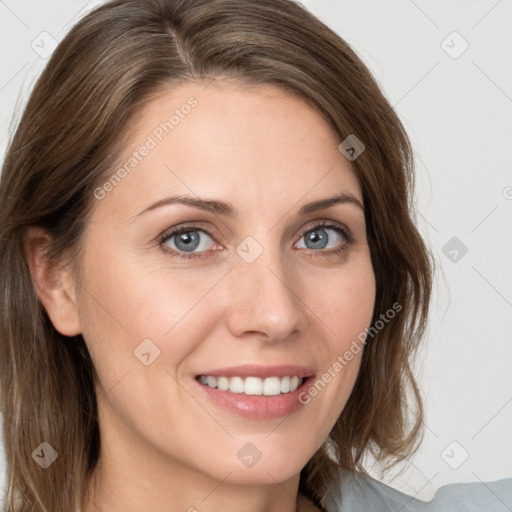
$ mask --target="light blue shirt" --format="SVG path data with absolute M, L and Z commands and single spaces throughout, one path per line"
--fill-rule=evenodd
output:
M 353 474 L 345 470 L 340 470 L 339 477 L 339 485 L 333 486 L 324 497 L 322 504 L 328 512 L 512 512 L 512 477 L 491 482 L 458 483 L 445 485 L 438 489 L 433 499 L 428 502 L 421 501 L 388 486 L 378 481 L 360 474 Z

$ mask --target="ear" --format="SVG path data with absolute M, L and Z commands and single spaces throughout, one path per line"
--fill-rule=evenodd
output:
M 51 266 L 46 257 L 46 250 L 51 239 L 48 234 L 39 228 L 30 228 L 24 243 L 25 254 L 35 288 L 39 298 L 42 303 L 56 330 L 66 336 L 74 336 L 82 332 L 77 306 L 74 280 L 69 269 Z

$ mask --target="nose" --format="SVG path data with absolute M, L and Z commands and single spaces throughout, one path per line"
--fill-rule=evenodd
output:
M 278 251 L 265 250 L 253 263 L 249 263 L 238 257 L 234 268 L 230 273 L 230 296 L 228 308 L 228 326 L 233 335 L 238 337 L 251 336 L 273 342 L 287 339 L 294 333 L 304 328 L 305 317 L 303 309 L 304 305 L 299 296 L 297 289 L 300 285 L 300 281 L 293 273 L 293 268 L 284 264 Z

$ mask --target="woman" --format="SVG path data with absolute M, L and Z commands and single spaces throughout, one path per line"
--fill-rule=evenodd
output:
M 0 183 L 2 314 L 0 329 L 2 406 L 8 478 L 5 508 L 10 511 L 46 510 L 53 511 L 289 511 L 322 510 L 458 510 L 462 501 L 457 486 L 446 486 L 428 505 L 372 480 L 364 470 L 364 456 L 371 454 L 384 464 L 396 463 L 413 453 L 421 437 L 422 404 L 410 365 L 425 329 L 431 289 L 433 261 L 412 220 L 413 169 L 410 145 L 402 126 L 363 64 L 345 42 L 296 3 L 285 0 L 116 0 L 92 12 L 78 23 L 56 49 L 31 96 L 7 154 Z M 479 485 L 464 484 L 471 502 L 496 511 L 511 497 L 510 480 L 486 484 L 498 498 L 490 501 Z

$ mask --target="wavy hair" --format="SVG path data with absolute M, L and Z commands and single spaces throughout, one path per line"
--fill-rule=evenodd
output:
M 7 150 L 0 181 L 0 345 L 0 406 L 3 417 L 3 438 L 7 467 L 5 510 L 12 512 L 47 511 L 76 512 L 85 498 L 86 486 L 99 458 L 101 442 L 93 381 L 94 367 L 82 335 L 70 338 L 57 333 L 38 297 L 24 249 L 28 228 L 41 227 L 52 239 L 46 256 L 53 265 L 61 264 L 65 255 L 79 255 L 82 236 L 94 201 L 93 190 L 110 176 L 131 119 L 153 95 L 174 85 L 226 77 L 244 86 L 272 83 L 304 99 L 323 116 L 341 142 L 353 133 L 365 144 L 365 151 L 351 164 L 362 188 L 369 246 L 376 279 L 375 307 L 372 324 L 396 302 L 403 310 L 367 341 L 353 392 L 325 443 L 302 469 L 299 490 L 318 504 L 340 468 L 365 473 L 364 456 L 369 453 L 387 467 L 413 454 L 422 435 L 422 400 L 411 368 L 426 327 L 432 283 L 433 261 L 415 225 L 413 156 L 410 142 L 398 117 L 364 63 L 341 37 L 293 0 L 113 0 L 84 16 L 58 45 L 34 87 Z M 33 452 L 43 441 L 58 449 L 59 461 L 43 471 L 33 459 Z

